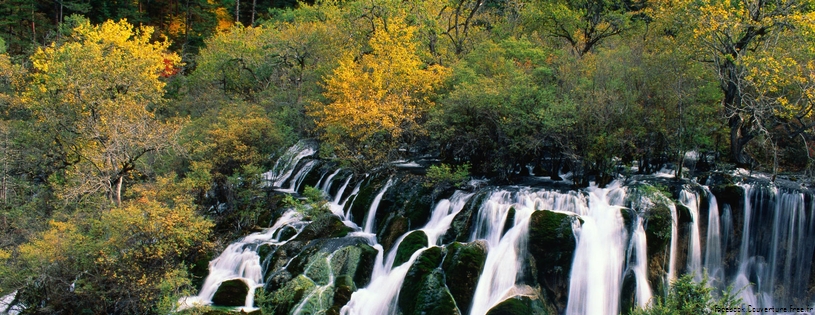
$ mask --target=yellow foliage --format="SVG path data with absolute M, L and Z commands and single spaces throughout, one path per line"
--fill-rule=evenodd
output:
M 63 44 L 38 49 L 31 59 L 34 70 L 31 83 L 22 100 L 48 132 L 45 137 L 53 138 L 58 150 L 72 166 L 66 172 L 69 181 L 62 192 L 63 196 L 72 198 L 99 191 L 106 191 L 111 199 L 118 199 L 117 182 L 138 166 L 136 162 L 145 154 L 168 147 L 179 129 L 179 123 L 159 122 L 152 112 L 163 104 L 164 83 L 159 78 L 167 68 L 179 65 L 180 57 L 173 53 L 167 53 L 168 41 L 151 42 L 153 29 L 149 27 L 135 28 L 124 20 L 117 22 L 108 21 L 100 25 L 92 25 L 82 18 L 74 29 L 70 40 Z
M 315 104 L 309 113 L 316 118 L 317 127 L 323 131 L 322 139 L 334 146 L 335 152 L 342 158 L 351 158 L 363 155 L 367 164 L 381 163 L 388 149 L 393 150 L 406 132 L 421 134 L 420 120 L 435 104 L 430 97 L 434 89 L 443 81 L 449 70 L 441 65 L 425 65 L 418 56 L 414 35 L 416 28 L 408 25 L 404 20 L 395 17 L 389 20 L 387 26 L 380 22 L 369 41 L 371 52 L 355 59 L 353 55 L 347 54 L 340 60 L 340 64 L 326 80 L 324 96 L 329 100 L 328 104 Z M 385 148 L 386 152 L 376 152 L 362 148 L 365 144 Z

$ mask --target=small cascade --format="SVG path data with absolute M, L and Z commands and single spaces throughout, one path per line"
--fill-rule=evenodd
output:
M 265 180 L 271 182 L 272 187 L 281 187 L 292 174 L 300 161 L 301 160 L 306 157 L 311 156 L 316 153 L 316 149 L 312 143 L 305 141 L 300 141 L 288 149 L 276 162 L 272 169 L 262 175 Z
M 341 310 L 342 315 L 375 315 L 396 314 L 397 307 L 395 304 L 406 275 L 416 258 L 423 252 L 434 245 L 440 236 L 446 232 L 456 214 L 462 210 L 467 201 L 473 194 L 456 191 L 450 199 L 444 199 L 439 201 L 431 214 L 431 220 L 421 229 L 428 237 L 428 242 L 425 247 L 413 253 L 407 261 L 395 267 L 393 266 L 399 246 L 402 242 L 412 231 L 407 232 L 398 238 L 385 258 L 383 259 L 384 254 L 381 244 L 371 245 L 379 251 L 370 283 L 366 288 L 360 289 L 352 294 L 351 299 Z M 376 211 L 374 204 L 378 206 L 379 201 L 384 193 L 391 184 L 390 179 L 375 200 L 368 214 L 369 218 L 374 216 Z M 375 242 L 376 238 L 372 237 L 371 242 Z M 366 231 L 362 234 L 371 233 Z
M 615 182 L 606 189 L 594 188 L 589 189 L 588 214 L 580 216 L 584 221 L 577 238 L 577 247 L 573 263 L 569 291 L 569 300 L 565 313 L 570 315 L 587 314 L 615 314 L 619 312 L 620 293 L 622 282 L 622 270 L 625 252 L 626 240 L 626 234 L 622 217 L 620 213 L 625 191 L 620 182 Z
M 294 228 L 298 235 L 308 223 L 301 221 L 301 215 L 295 211 L 289 211 L 284 214 L 272 227 L 261 232 L 253 233 L 236 242 L 231 244 L 215 259 L 209 263 L 209 274 L 205 280 L 200 292 L 197 296 L 183 298 L 179 300 L 178 311 L 200 305 L 210 305 L 221 283 L 228 280 L 239 279 L 246 283 L 249 289 L 246 299 L 245 305 L 242 310 L 250 311 L 254 310 L 254 290 L 263 285 L 261 263 L 256 249 L 262 244 L 279 245 L 285 244 L 289 239 L 282 240 L 280 231 L 286 227 Z
M 306 176 L 319 162 L 313 160 L 305 163 L 295 175 L 290 179 L 288 188 L 284 189 L 280 189 L 279 191 L 289 193 L 293 193 L 298 192 Z
M 323 183 L 321 187 L 318 182 L 317 188 L 318 187 L 327 194 L 329 193 L 331 185 L 333 184 L 333 179 L 341 170 L 342 169 L 338 169 L 328 176 L 324 183 Z
M 679 198 L 679 202 L 689 210 L 692 222 L 690 229 L 689 248 L 687 267 L 688 272 L 694 273 L 694 280 L 698 281 L 702 281 L 701 239 L 699 227 L 700 223 L 699 206 L 699 198 L 697 194 L 686 188 L 680 191 Z
M 367 217 L 364 227 L 363 232 L 368 233 L 375 233 L 373 232 L 376 214 L 379 204 L 384 195 L 388 189 L 392 184 L 393 180 L 394 179 L 390 178 L 385 185 L 381 190 L 376 196 L 372 202 Z
M 347 210 L 344 214 L 345 221 L 350 222 L 354 221 L 351 212 L 351 206 L 353 206 L 353 202 L 356 200 L 351 198 L 355 196 L 359 193 L 363 181 L 360 181 L 355 187 L 346 199 L 341 203 L 342 209 L 347 209 Z M 346 208 L 346 205 L 349 200 L 351 200 L 351 204 L 349 204 Z
M 22 305 L 16 304 L 11 304 L 16 302 L 15 301 L 18 291 L 16 290 L 0 298 L 0 314 L 12 315 L 16 315 L 21 313 L 24 309 Z
M 650 303 L 652 296 L 652 291 L 647 277 L 648 267 L 646 234 L 643 226 L 642 219 L 639 215 L 636 219 L 636 228 L 632 236 L 631 245 L 632 249 L 628 251 L 636 257 L 631 267 L 636 279 L 636 299 L 637 303 L 640 308 L 646 308 Z
M 437 245 L 441 237 L 446 233 L 455 217 L 463 208 L 466 203 L 473 194 L 460 191 L 456 191 L 449 199 L 443 199 L 438 202 L 432 213 L 430 221 L 421 229 L 427 236 L 430 246 Z
M 705 259 L 704 267 L 708 274 L 712 283 L 717 286 L 716 284 L 724 280 L 724 274 L 722 258 L 722 244 L 720 227 L 721 227 L 719 210 L 717 201 L 714 195 L 705 187 L 709 202 L 709 213 Z
M 342 197 L 344 193 L 352 178 L 350 174 L 346 179 L 343 184 L 339 189 L 334 197 L 330 200 L 329 205 L 332 213 L 333 213 L 344 220 L 347 220 L 343 211 L 344 203 L 341 203 Z

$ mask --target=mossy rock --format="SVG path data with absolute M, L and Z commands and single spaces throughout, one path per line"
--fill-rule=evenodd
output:
M 745 190 L 739 186 L 731 184 L 725 184 L 721 185 L 716 185 L 710 188 L 711 191 L 717 199 L 719 209 L 723 208 L 724 204 L 729 204 L 733 213 L 742 213 L 744 208 L 744 204 Z
M 278 230 L 275 235 L 278 239 L 280 241 L 285 241 L 290 239 L 297 234 L 297 230 L 294 228 L 290 226 L 286 225 Z
M 635 276 L 633 271 L 629 270 L 629 272 L 624 275 L 620 297 L 620 314 L 627 315 L 631 313 L 633 307 L 637 306 L 636 301 L 636 295 L 637 285 Z
M 357 289 L 352 278 L 349 276 L 340 276 L 335 279 L 334 284 L 334 288 L 332 304 L 330 308 L 326 312 L 327 315 L 331 315 L 333 314 L 338 315 L 341 308 L 349 302 L 351 298 L 352 293 L 356 291 Z
M 237 279 L 233 279 L 222 282 L 219 286 L 212 298 L 212 304 L 220 306 L 245 306 L 247 296 L 249 292 L 249 287 L 243 280 Z
M 420 249 L 428 246 L 428 240 L 427 236 L 424 232 L 420 230 L 416 230 L 407 235 L 398 246 L 394 262 L 393 267 L 396 267 L 400 265 L 409 260 L 413 253 Z
M 315 283 L 301 274 L 290 281 L 286 283 L 286 285 L 272 293 L 270 304 L 266 306 L 275 314 L 287 314 L 291 312 L 311 290 L 315 288 Z
M 385 182 L 380 179 L 376 180 L 371 180 L 366 186 L 364 183 L 355 197 L 351 206 L 350 211 L 353 218 L 353 222 L 360 226 L 363 226 L 369 211 L 372 202 L 378 193 L 380 189 L 384 186 Z
M 440 267 L 443 257 L 443 250 L 439 247 L 431 247 L 420 254 L 411 266 L 407 273 L 399 294 L 398 303 L 403 315 L 436 314 L 445 314 L 456 315 L 460 314 L 456 307 L 456 303 L 446 286 L 444 272 Z
M 474 217 L 478 212 L 482 204 L 489 194 L 485 192 L 481 192 L 470 198 L 463 208 L 454 218 L 449 229 L 448 230 L 441 239 L 443 244 L 447 244 L 455 241 L 462 242 L 468 242 L 470 235 Z
M 489 310 L 485 315 L 529 315 L 533 314 L 538 315 L 547 315 L 550 313 L 543 309 L 538 300 L 525 296 L 514 296 L 499 303 Z
M 576 216 L 545 210 L 534 212 L 530 217 L 528 249 L 534 259 L 537 279 L 547 299 L 546 303 L 552 306 L 560 312 L 564 310 L 568 301 L 568 293 L 569 279 L 576 243 L 572 226 L 575 220 L 580 220 Z
M 481 240 L 465 244 L 457 242 L 450 244 L 447 248 L 447 254 L 443 262 L 442 267 L 445 272 L 445 280 L 450 292 L 459 308 L 462 314 L 468 314 L 472 303 L 472 299 L 487 256 L 487 245 L 485 241 Z
M 361 251 L 359 261 L 355 274 L 353 276 L 353 280 L 357 287 L 364 287 L 368 285 L 371 280 L 371 276 L 373 271 L 375 267 L 376 259 L 378 252 L 375 248 L 364 244 L 360 245 Z
M 391 248 L 396 240 L 407 232 L 409 228 L 409 220 L 402 216 L 397 216 L 389 220 L 388 224 L 384 231 L 378 235 L 379 241 L 383 248 L 385 252 L 388 252 Z
M 648 255 L 651 256 L 665 251 L 670 244 L 673 220 L 670 208 L 663 204 L 657 204 L 647 210 L 644 216 L 643 228 L 645 229 L 646 237 L 646 241 L 648 245 Z
M 302 232 L 295 237 L 294 240 L 301 241 L 308 241 L 320 238 L 330 238 L 343 237 L 354 230 L 344 224 L 339 217 L 329 213 L 322 213 L 315 217 L 311 224 L 305 227 Z

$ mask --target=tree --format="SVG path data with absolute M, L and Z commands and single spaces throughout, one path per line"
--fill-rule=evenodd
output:
M 75 25 L 70 39 L 59 45 L 55 44 L 38 50 L 31 58 L 35 71 L 31 77 L 32 82 L 25 94 L 25 103 L 37 120 L 43 137 L 51 139 L 57 158 L 65 166 L 65 172 L 53 180 L 62 183 L 63 197 L 76 198 L 102 190 L 114 204 L 120 205 L 124 180 L 134 171 L 146 172 L 148 166 L 140 163 L 146 155 L 172 147 L 179 124 L 159 121 L 153 111 L 163 105 L 164 83 L 159 79 L 168 60 L 172 65 L 179 62 L 178 55 L 167 53 L 168 41 L 151 42 L 152 27 L 134 29 L 127 21 L 107 22 L 95 27 L 86 19 L 71 17 Z
M 770 132 L 780 126 L 785 126 L 791 131 L 790 135 L 795 136 L 815 126 L 812 121 L 812 64 L 813 27 L 810 16 L 813 11 L 813 4 L 807 0 L 773 1 L 745 0 L 740 1 L 658 1 L 663 11 L 676 12 L 698 22 L 693 25 L 692 39 L 688 42 L 698 44 L 701 59 L 709 63 L 717 75 L 720 88 L 724 93 L 722 102 L 730 131 L 730 157 L 737 165 L 748 166 L 755 162 L 745 152 L 746 144 L 758 137 L 772 139 Z
M 582 56 L 591 51 L 597 44 L 610 37 L 618 35 L 630 28 L 635 16 L 644 6 L 641 1 L 617 0 L 557 0 L 555 1 L 543 1 L 539 3 L 535 3 L 523 13 L 528 17 L 526 23 L 528 28 L 533 31 L 537 31 L 541 36 L 547 36 L 565 40 L 571 47 L 575 54 Z
M 325 104 L 317 103 L 312 107 L 310 113 L 315 119 L 320 136 L 329 152 L 361 169 L 379 165 L 393 159 L 397 149 L 404 144 L 408 144 L 424 132 L 420 125 L 426 114 L 435 104 L 431 94 L 445 76 L 447 69 L 438 65 L 425 65 L 418 56 L 414 35 L 415 27 L 407 25 L 403 17 L 393 16 L 386 21 L 375 19 L 373 33 L 369 41 L 370 53 L 357 56 L 346 54 L 340 61 L 339 65 L 326 80 L 324 97 L 328 100 Z

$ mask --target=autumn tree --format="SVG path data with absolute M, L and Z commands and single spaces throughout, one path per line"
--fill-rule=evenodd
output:
M 348 53 L 341 59 L 339 65 L 326 80 L 324 97 L 329 101 L 313 105 L 310 113 L 314 117 L 327 153 L 350 162 L 360 169 L 379 165 L 395 158 L 399 147 L 410 143 L 412 139 L 424 133 L 421 123 L 428 110 L 435 105 L 431 94 L 447 73 L 446 69 L 438 65 L 427 65 L 418 57 L 414 34 L 416 28 L 407 24 L 402 17 L 394 16 L 386 21 L 376 20 L 373 34 L 368 42 L 371 52 L 357 56 Z
M 109 21 L 97 26 L 82 18 L 74 18 L 75 25 L 70 39 L 62 44 L 55 44 L 38 50 L 31 59 L 35 71 L 25 98 L 26 105 L 36 119 L 43 136 L 51 140 L 58 159 L 65 167 L 64 173 L 53 180 L 60 184 L 64 198 L 77 198 L 90 193 L 103 192 L 113 203 L 120 204 L 124 180 L 135 171 L 145 172 L 148 166 L 141 163 L 146 155 L 172 147 L 178 124 L 160 121 L 154 116 L 154 110 L 162 106 L 164 84 L 159 78 L 167 62 L 178 63 L 178 56 L 166 53 L 168 41 L 151 42 L 152 28 L 136 28 L 125 21 L 115 22 Z
M 730 157 L 733 162 L 745 166 L 755 162 L 745 151 L 747 144 L 758 137 L 772 139 L 771 131 L 777 128 L 788 129 L 790 136 L 797 136 L 815 126 L 812 121 L 812 61 L 813 27 L 812 18 L 813 6 L 811 2 L 803 0 L 781 1 L 669 1 L 657 1 L 657 6 L 667 15 L 681 15 L 680 20 L 694 20 L 692 38 L 687 39 L 689 44 L 696 44 L 702 54 L 699 59 L 708 63 L 717 75 L 720 88 L 723 93 L 722 103 L 730 131 Z

